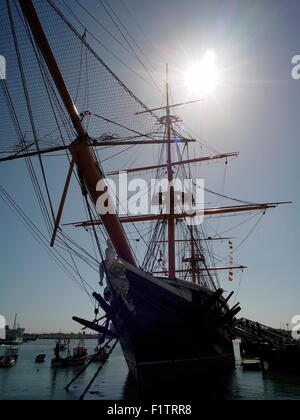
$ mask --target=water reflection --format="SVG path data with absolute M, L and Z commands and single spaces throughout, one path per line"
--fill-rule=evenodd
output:
M 134 401 L 139 400 L 139 390 L 136 382 L 132 375 L 129 373 L 128 373 L 125 381 L 123 390 L 122 395 L 122 399 L 125 400 L 130 400 Z
M 263 373 L 264 394 L 270 399 L 295 400 L 300 400 L 300 379 L 299 375 L 287 374 L 282 373 L 278 372 L 273 372 L 267 371 Z
M 168 401 L 172 402 L 179 401 L 197 401 L 206 400 L 211 401 L 234 400 L 275 400 L 300 399 L 300 377 L 296 376 L 272 372 L 244 372 L 240 366 L 240 358 L 238 352 L 238 345 L 236 345 L 237 355 L 237 369 L 227 375 L 215 377 L 192 377 L 186 382 L 179 381 L 172 386 L 164 387 L 160 390 L 159 384 L 152 389 L 144 400 Z M 68 392 L 65 391 L 65 387 L 75 376 L 81 368 L 77 367 L 62 369 L 51 369 L 51 359 L 53 355 L 53 342 L 41 340 L 35 343 L 24 344 L 20 349 L 20 357 L 14 368 L 0 370 L 0 401 L 5 399 L 12 400 L 78 400 L 80 396 L 98 368 L 97 364 L 92 365 L 77 379 Z M 139 400 L 140 396 L 135 382 L 129 374 L 121 349 L 117 347 L 109 360 L 106 364 L 87 395 L 85 399 L 100 400 Z M 46 363 L 38 366 L 34 363 L 35 358 L 38 353 L 47 353 Z M 87 339 L 87 343 L 91 353 L 97 343 Z
M 135 380 L 130 374 L 128 374 L 125 382 L 122 396 L 124 400 L 156 400 L 173 401 L 177 400 L 182 401 L 193 401 L 206 400 L 210 401 L 221 400 L 225 400 L 230 399 L 232 387 L 235 381 L 235 372 L 231 372 L 222 376 L 206 376 L 202 375 L 197 378 L 191 376 L 190 380 L 183 381 L 179 381 L 173 384 L 164 385 L 160 387 L 160 384 L 156 384 L 152 389 L 148 389 L 146 394 L 142 394 L 139 390 Z

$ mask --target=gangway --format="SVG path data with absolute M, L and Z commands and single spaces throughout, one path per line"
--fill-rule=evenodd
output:
M 293 339 L 290 332 L 281 330 L 277 330 L 271 327 L 266 326 L 262 324 L 245 318 L 235 319 L 234 326 L 234 330 L 236 337 L 241 339 L 245 343 L 253 345 L 268 345 L 275 349 L 281 348 L 283 346 L 293 344 L 298 344 L 298 341 Z

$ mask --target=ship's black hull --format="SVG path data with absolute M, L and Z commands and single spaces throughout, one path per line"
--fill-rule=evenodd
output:
M 205 288 L 184 282 L 157 279 L 152 276 L 132 267 L 124 262 L 111 268 L 112 275 L 109 280 L 111 295 L 110 301 L 113 317 L 113 322 L 119 336 L 122 349 L 130 371 L 134 376 L 142 389 L 146 389 L 156 383 L 173 382 L 185 378 L 190 379 L 194 375 L 206 373 L 221 372 L 232 369 L 234 365 L 234 356 L 229 313 L 227 306 L 219 295 Z

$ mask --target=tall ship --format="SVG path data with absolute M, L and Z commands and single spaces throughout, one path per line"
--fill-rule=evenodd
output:
M 1 47 L 8 64 L 6 79 L 2 78 L 1 85 L 1 165 L 18 165 L 24 160 L 43 216 L 43 228 L 37 226 L 2 185 L 1 195 L 43 246 L 49 246 L 49 254 L 91 298 L 95 306 L 95 317 L 91 320 L 74 317 L 80 324 L 111 338 L 119 339 L 130 372 L 143 390 L 158 383 L 178 381 L 182 378 L 201 377 L 202 373 L 223 372 L 234 368 L 233 336 L 232 321 L 241 309 L 239 303 L 231 303 L 233 293 L 225 292 L 220 284 L 219 273 L 228 272 L 230 282 L 235 271 L 243 271 L 246 267 L 233 261 L 231 238 L 210 230 L 209 224 L 221 216 L 253 212 L 261 216 L 281 203 L 250 203 L 209 190 L 197 182 L 204 163 L 227 162 L 238 156 L 236 152 L 216 153 L 189 134 L 175 111 L 185 103 L 173 103 L 167 68 L 163 106 L 146 106 L 97 54 L 97 38 L 83 26 L 73 10 L 54 0 L 1 1 L 0 23 L 1 38 L 6 40 Z M 89 287 L 89 279 L 78 272 L 79 261 L 101 277 L 98 290 Z M 234 201 L 234 205 L 208 206 L 201 197 L 204 192 L 223 200 Z M 229 259 L 218 258 L 213 251 L 213 245 L 229 244 Z M 113 179 L 127 180 L 116 194 Z M 71 190 L 73 201 L 77 199 L 75 207 L 69 200 Z M 137 181 L 143 188 L 133 187 Z M 129 182 L 128 195 L 123 196 Z M 105 169 L 107 161 L 114 164 Z

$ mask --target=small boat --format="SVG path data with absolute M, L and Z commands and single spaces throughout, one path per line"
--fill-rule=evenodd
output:
M 67 358 L 68 360 L 67 359 L 68 366 L 77 366 L 84 365 L 86 362 L 88 358 L 88 353 L 87 349 L 85 345 L 84 339 L 80 339 L 78 346 L 73 350 L 73 356 Z
M 19 351 L 19 347 L 17 346 L 10 346 L 9 349 L 9 354 L 16 359 L 14 360 L 17 361 L 19 354 L 18 355 Z
M 109 356 L 109 352 L 111 347 L 109 345 L 105 345 L 102 349 L 99 345 L 95 349 L 95 354 L 90 356 L 89 359 L 90 361 L 95 362 L 103 362 L 107 360 Z
M 52 360 L 51 363 L 52 367 L 64 367 L 66 359 L 67 358 L 63 358 L 60 356 L 61 348 L 61 340 L 57 340 L 59 341 L 56 341 L 56 347 L 55 345 L 54 352 L 55 356 Z
M 68 356 L 65 358 L 61 357 L 60 354 L 58 342 L 57 344 L 55 350 L 54 348 L 55 354 L 55 358 L 51 361 L 52 367 L 62 368 L 74 366 L 78 366 L 85 365 L 88 359 L 88 353 L 83 339 L 82 338 L 79 342 L 78 346 L 73 350 L 73 355 L 71 355 L 69 349 L 68 350 Z
M 5 350 L 5 352 L 3 356 L 0 356 L 0 368 L 6 368 L 13 367 L 15 364 L 17 357 L 15 348 L 11 347 L 6 347 Z
M 55 356 L 52 360 L 51 363 L 52 367 L 64 367 L 68 364 L 66 362 L 67 358 L 65 358 L 61 357 L 60 352 L 61 354 L 62 345 L 61 340 L 57 340 L 59 341 L 56 341 L 56 345 L 54 349 L 54 352 Z M 66 349 L 62 350 L 65 351 L 65 350 Z M 69 350 L 68 351 L 69 353 Z
M 0 368 L 4 368 L 13 367 L 15 365 L 16 359 L 12 356 L 2 356 L 0 359 Z
M 36 357 L 35 362 L 38 363 L 44 363 L 45 361 L 46 355 L 44 354 L 40 354 Z

